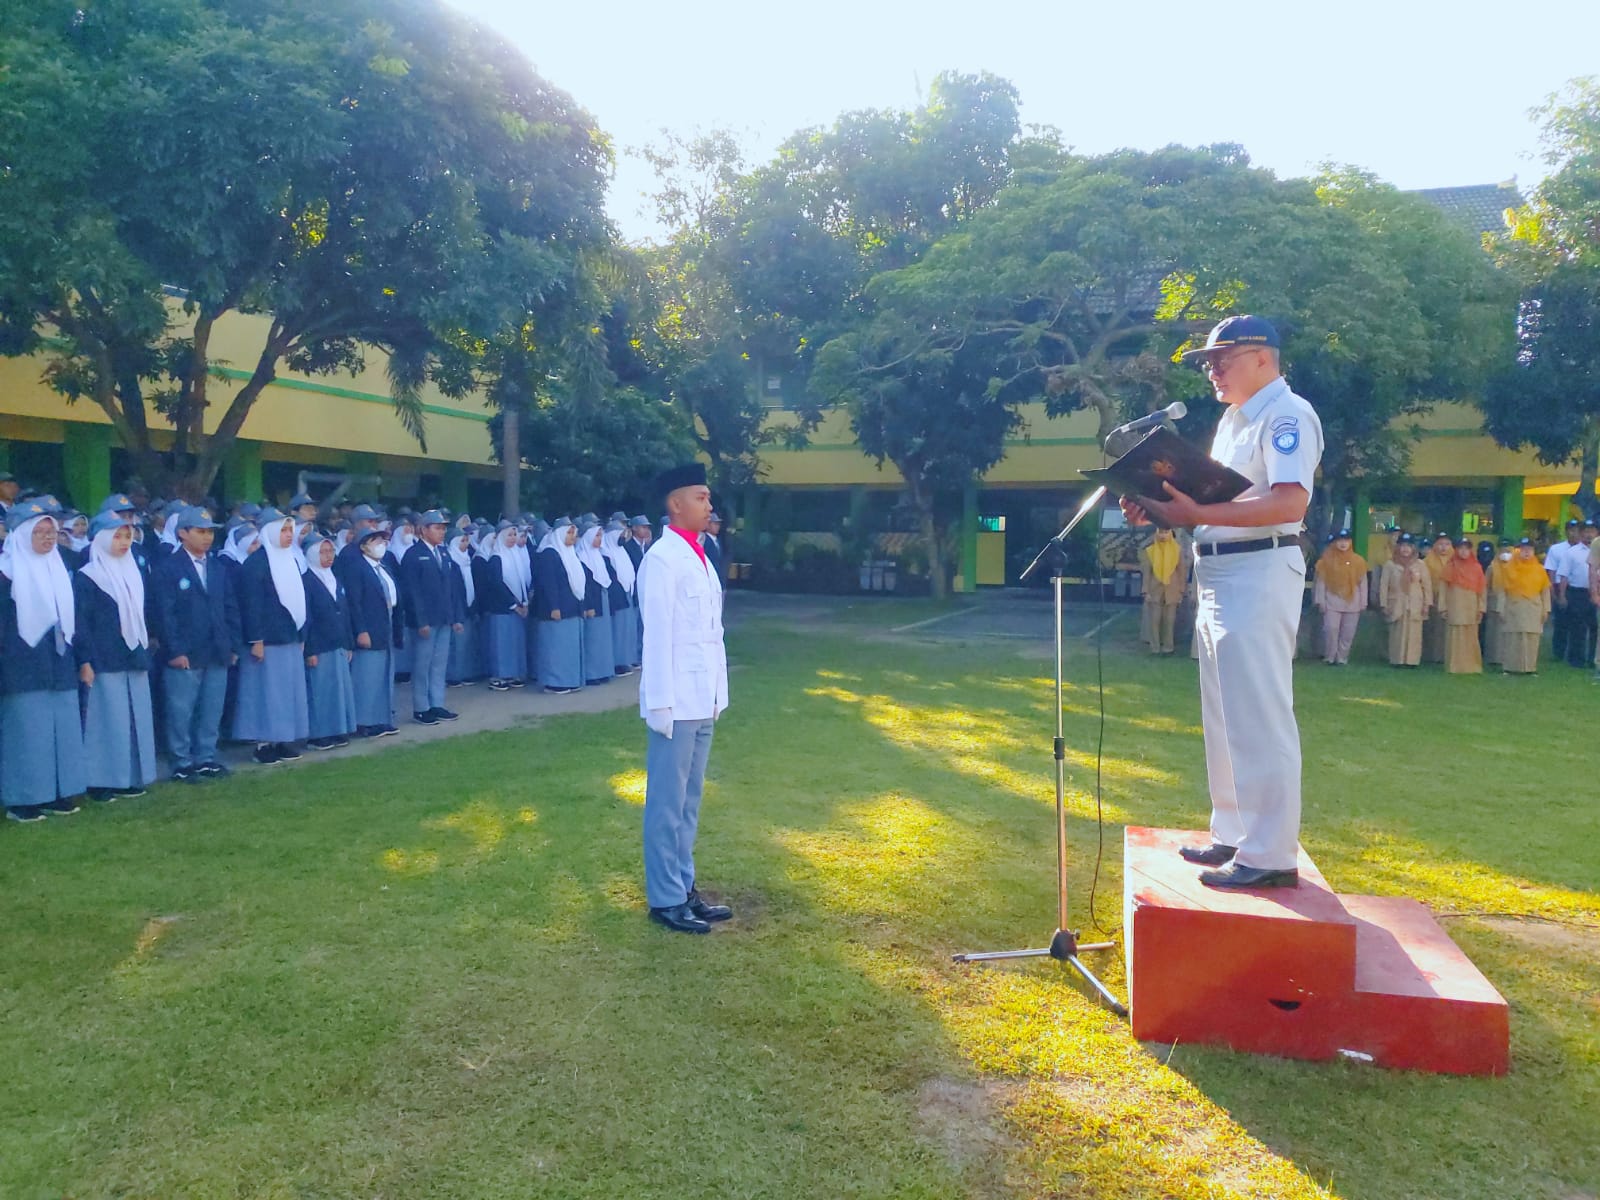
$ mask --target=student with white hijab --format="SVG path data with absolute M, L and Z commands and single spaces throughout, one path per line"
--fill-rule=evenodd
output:
M 531 523 L 518 527 L 519 554 L 524 567 L 523 577 L 528 593 L 526 603 L 528 615 L 524 622 L 525 632 L 525 679 L 535 681 L 540 678 L 538 647 L 538 627 L 540 598 L 535 559 L 545 537 L 550 531 L 550 526 L 540 518 L 534 518 Z
M 519 530 L 507 520 L 490 537 L 488 555 L 479 563 L 477 592 L 480 609 L 484 615 L 484 628 L 487 645 L 487 668 L 491 690 L 502 691 L 525 684 L 527 614 L 529 594 L 520 569 Z
M 353 535 L 360 560 L 347 566 L 343 573 L 355 643 L 351 671 L 356 710 L 356 733 L 365 738 L 389 737 L 399 733 L 394 723 L 393 614 L 398 605 L 398 588 L 385 561 L 390 535 L 374 524 Z
M 307 617 L 306 583 L 298 567 L 292 546 L 295 524 L 293 517 L 280 517 L 261 528 L 262 552 L 249 557 L 241 570 L 238 601 L 244 651 L 239 661 L 238 700 L 232 729 L 235 740 L 256 742 L 254 761 L 265 766 L 301 757 L 298 745 L 309 737 L 308 701 L 302 648 Z
M 447 686 L 454 687 L 478 680 L 483 676 L 480 614 L 474 570 L 476 552 L 471 525 L 462 530 L 458 521 L 457 527 L 447 535 L 448 556 L 457 571 L 453 584 L 460 613 L 464 615 L 460 632 L 453 634 L 447 668 Z
M 609 594 L 612 577 L 600 548 L 603 531 L 597 520 L 591 517 L 580 522 L 576 546 L 579 559 L 588 577 L 584 602 L 583 641 L 585 684 L 596 685 L 609 681 L 615 675 Z
M 535 560 L 539 678 L 546 691 L 556 694 L 567 694 L 578 691 L 585 683 L 583 624 L 587 575 L 575 548 L 578 533 L 570 518 L 562 517 L 542 540 Z
M 86 789 L 73 643 L 76 631 L 75 600 L 70 575 L 57 550 L 59 507 L 46 496 L 15 503 L 6 515 L 9 531 L 0 554 L 0 792 L 9 819 L 29 823 L 50 814 L 65 815 L 78 811 L 76 800 Z
M 403 683 L 411 679 L 415 652 L 414 638 L 404 626 L 405 593 L 406 585 L 400 567 L 401 561 L 417 540 L 410 514 L 403 514 L 393 524 L 388 544 L 388 552 L 385 562 L 400 594 L 400 619 L 396 621 L 393 655 L 393 664 L 396 680 Z
M 612 580 L 608 590 L 613 658 L 617 675 L 624 676 L 632 673 L 639 663 L 639 624 L 633 598 L 635 579 L 634 565 L 623 544 L 626 525 L 620 520 L 613 520 L 604 533 L 602 551 Z
M 355 646 L 346 588 L 332 570 L 336 552 L 335 543 L 314 530 L 304 540 L 301 548 L 308 564 L 304 576 L 307 611 L 303 646 L 308 713 L 308 746 L 319 751 L 346 746 L 357 727 L 354 689 L 349 666 Z
M 158 776 L 149 675 L 150 640 L 146 622 L 145 580 L 130 554 L 134 531 L 115 513 L 100 513 L 92 523 L 87 562 L 73 578 L 77 630 L 73 642 L 82 694 L 85 778 L 91 797 L 103 802 L 142 795 Z

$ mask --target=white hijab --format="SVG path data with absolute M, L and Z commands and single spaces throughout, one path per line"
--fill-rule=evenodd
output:
M 25 520 L 9 534 L 0 553 L 0 570 L 11 582 L 11 592 L 16 611 L 19 635 L 26 645 L 34 648 L 52 627 L 57 628 L 56 651 L 62 654 L 75 635 L 75 611 L 71 580 L 64 562 L 54 547 L 46 554 L 38 554 L 32 549 L 31 535 L 38 522 L 48 520 L 58 528 L 56 520 L 46 515 Z
M 571 528 L 570 524 L 555 527 L 543 538 L 538 548 L 541 552 L 548 549 L 557 551 L 574 596 L 581 603 L 585 597 L 586 587 L 586 579 L 582 564 L 579 559 L 576 546 L 568 546 L 565 541 L 567 530 Z
M 149 638 L 145 617 L 145 591 L 143 577 L 132 557 L 131 549 L 119 557 L 111 554 L 111 545 L 118 529 L 103 529 L 90 542 L 90 560 L 81 570 L 82 575 L 93 582 L 116 603 L 119 615 L 120 632 L 127 647 L 131 650 L 149 646 Z
M 73 532 L 70 525 L 63 530 L 70 548 L 75 551 L 80 552 L 86 549 L 90 544 L 90 539 L 85 536 L 81 536 Z M 71 524 L 76 525 L 77 518 Z
M 418 540 L 410 525 L 396 525 L 390 539 L 390 551 L 394 554 L 397 561 L 403 560 L 405 554 Z
M 282 529 L 286 526 L 292 531 L 295 523 L 293 517 L 284 517 L 265 526 L 261 532 L 262 553 L 266 555 L 271 578 L 279 601 L 291 616 L 297 629 L 303 629 L 306 622 L 306 599 L 301 572 L 293 547 L 283 547 L 278 544 Z
M 312 527 L 312 523 L 296 521 L 290 549 L 293 553 L 296 564 L 303 573 L 310 565 L 303 548 L 302 541 L 306 531 Z
M 181 508 L 172 512 L 165 520 L 160 535 L 159 540 L 175 549 L 179 548 L 180 544 L 177 535 L 177 522 L 182 513 Z
M 577 550 L 579 559 L 589 570 L 601 588 L 609 588 L 612 582 L 612 577 L 600 548 L 593 544 L 596 536 L 602 532 L 599 526 L 594 526 L 579 535 Z
M 607 530 L 603 539 L 603 549 L 618 583 L 631 595 L 634 587 L 635 573 L 631 559 L 621 541 L 623 530 Z
M 249 555 L 251 543 L 260 541 L 260 533 L 253 525 L 242 524 L 232 531 L 222 552 L 223 556 L 243 565 Z
M 331 598 L 337 601 L 338 595 L 338 582 L 331 567 L 321 567 L 320 562 L 321 545 L 329 539 L 320 538 L 312 543 L 311 552 L 317 556 L 317 561 L 312 561 L 311 555 L 306 553 L 303 546 L 301 552 L 307 564 L 306 571 L 322 583 Z
M 529 592 L 527 583 L 523 580 L 521 547 L 516 546 L 517 532 L 515 528 L 509 527 L 493 535 L 493 544 L 489 559 L 497 563 L 502 579 L 513 595 L 515 601 L 518 605 L 527 604 Z M 514 543 L 508 546 L 507 539 Z
M 456 531 L 449 538 L 449 554 L 459 569 L 464 581 L 466 603 L 469 609 L 475 602 L 475 582 L 473 577 L 472 562 L 473 551 L 471 547 L 470 534 Z M 459 548 L 459 544 L 463 537 L 469 538 L 469 548 L 464 550 Z

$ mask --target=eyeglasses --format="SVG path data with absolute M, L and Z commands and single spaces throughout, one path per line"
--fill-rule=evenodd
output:
M 1204 363 L 1202 369 L 1209 375 L 1214 377 L 1225 373 L 1235 363 L 1246 355 L 1255 352 L 1251 349 L 1245 349 L 1213 359 L 1207 359 Z

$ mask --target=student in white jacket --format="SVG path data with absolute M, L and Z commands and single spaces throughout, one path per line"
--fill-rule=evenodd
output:
M 648 727 L 647 784 L 643 826 L 645 876 L 650 919 L 674 931 L 703 934 L 733 914 L 727 906 L 707 903 L 697 892 L 693 853 L 704 781 L 715 721 L 728 706 L 728 684 L 722 622 L 722 588 L 700 541 L 712 509 L 704 466 L 697 463 L 668 470 L 657 483 L 665 497 L 670 525 L 641 562 L 636 586 L 644 629 L 639 707 Z

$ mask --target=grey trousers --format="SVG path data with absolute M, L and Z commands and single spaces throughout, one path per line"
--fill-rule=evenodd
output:
M 217 761 L 220 729 L 228 682 L 228 669 L 222 666 L 183 670 L 168 665 L 161 672 L 166 704 L 166 722 L 169 746 L 174 768 L 189 767 Z
M 646 794 L 643 821 L 643 840 L 647 901 L 651 908 L 671 907 L 684 903 L 696 877 L 693 854 L 704 782 L 715 722 L 711 719 L 676 722 L 670 739 L 652 730 L 648 731 Z
M 448 667 L 453 631 L 448 624 L 432 627 L 429 638 L 423 638 L 413 629 L 407 629 L 407 642 L 414 647 L 411 676 L 412 704 L 414 713 L 421 713 L 444 706 Z

